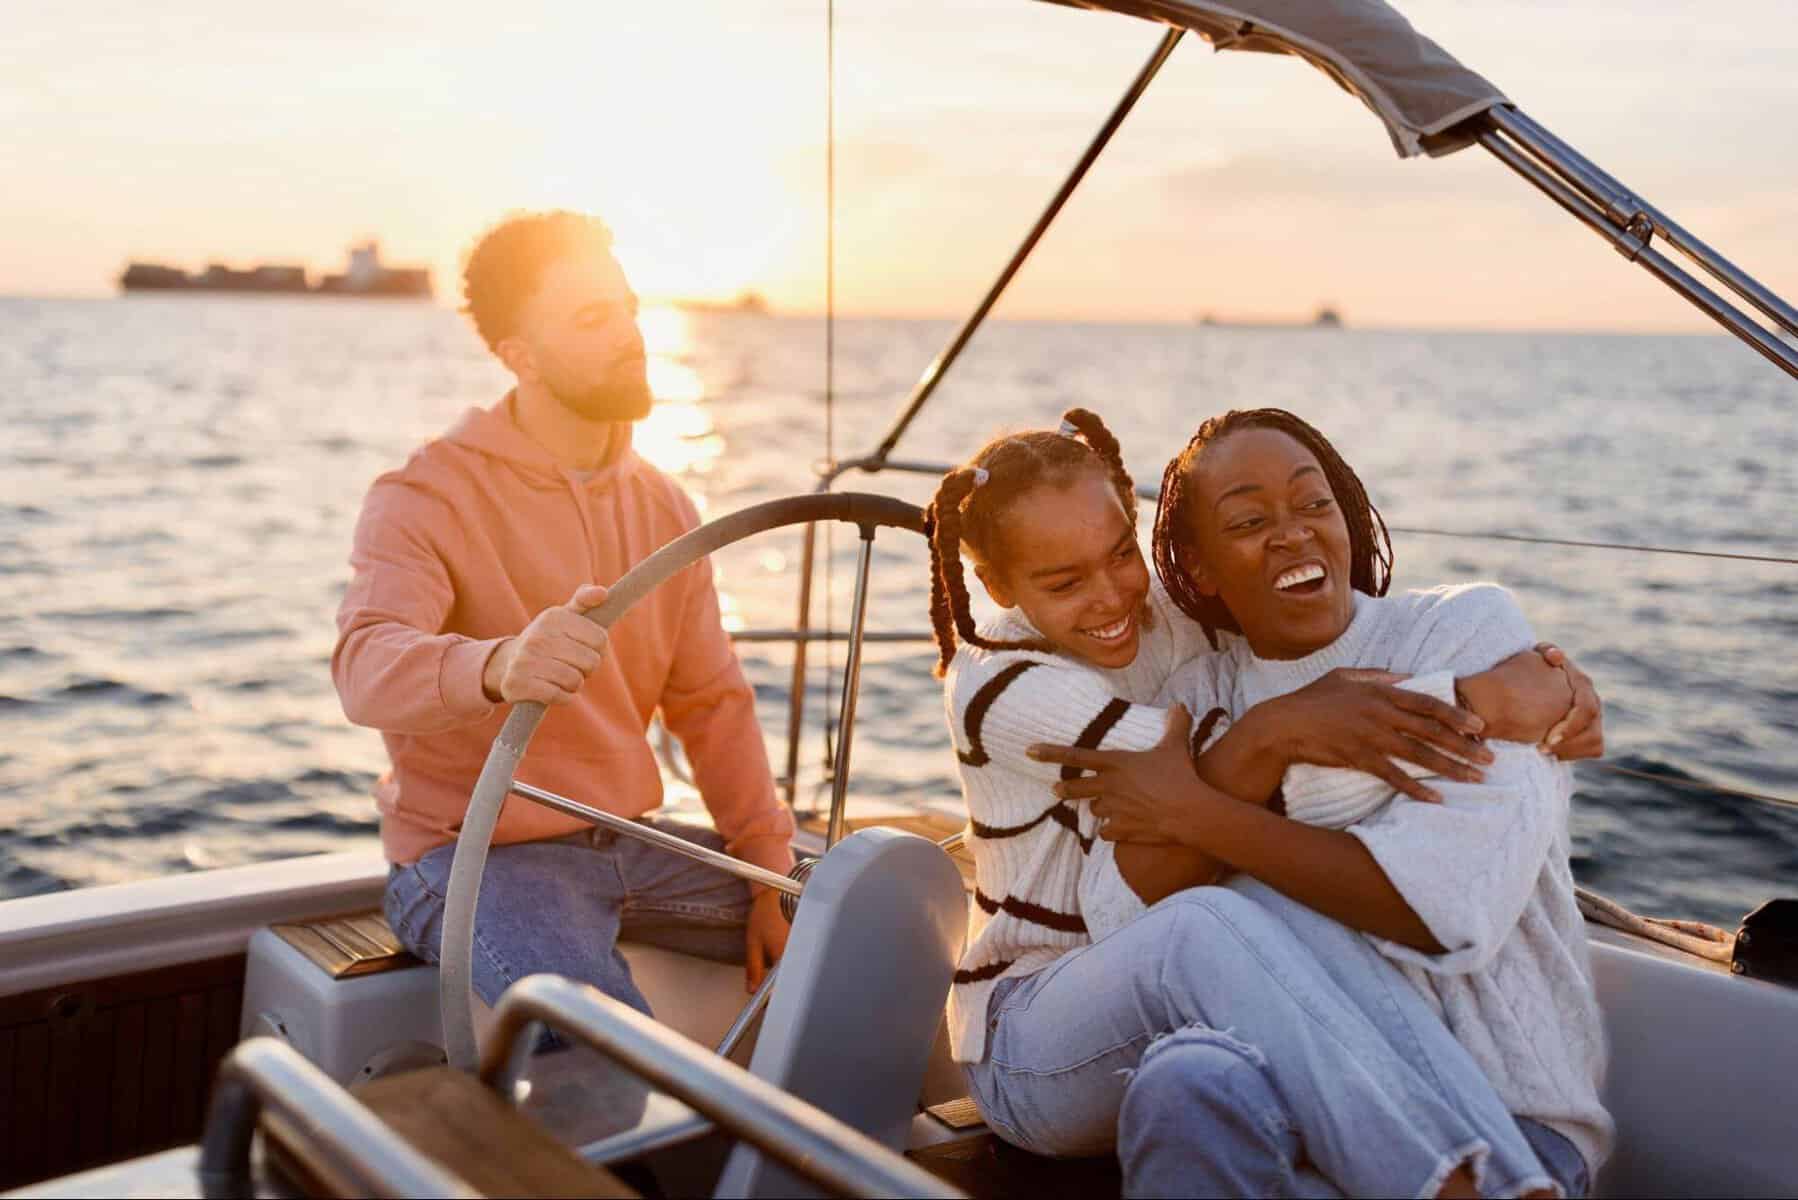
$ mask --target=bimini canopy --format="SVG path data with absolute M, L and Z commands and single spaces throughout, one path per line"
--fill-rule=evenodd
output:
M 1404 16 L 1380 0 L 1243 0 L 1229 4 L 1192 0 L 1049 0 L 1067 6 L 1119 12 L 1196 32 L 1217 49 L 1293 54 L 1309 62 L 1362 101 L 1384 122 L 1397 153 L 1406 158 L 1424 152 L 1436 157 L 1456 151 L 1473 142 L 1476 133 L 1455 128 L 1466 120 L 1507 101 L 1499 90 L 1414 29 Z

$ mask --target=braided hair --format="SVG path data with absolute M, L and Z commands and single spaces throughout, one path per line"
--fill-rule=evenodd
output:
M 1345 518 L 1350 541 L 1350 586 L 1368 595 L 1384 596 L 1390 586 L 1394 557 L 1386 524 L 1368 497 L 1362 482 L 1324 435 L 1302 419 L 1283 409 L 1233 410 L 1206 420 L 1165 469 L 1153 532 L 1153 558 L 1157 574 L 1176 607 L 1201 625 L 1213 649 L 1219 648 L 1217 630 L 1240 633 L 1240 626 L 1220 597 L 1203 595 L 1192 578 L 1200 554 L 1192 511 L 1198 493 L 1192 478 L 1205 448 L 1233 433 L 1251 429 L 1271 429 L 1285 434 L 1307 449 L 1316 459 Z
M 926 526 L 930 545 L 932 627 L 940 658 L 934 673 L 941 678 L 954 656 L 957 640 L 989 650 L 1049 648 L 1042 641 L 995 641 L 979 635 L 972 616 L 961 556 L 964 548 L 981 564 L 993 564 L 1002 514 L 1020 497 L 1043 483 L 1062 484 L 1085 470 L 1102 469 L 1115 491 L 1134 535 L 1137 519 L 1137 504 L 1133 481 L 1124 467 L 1118 442 L 1095 413 L 1076 407 L 1063 414 L 1063 431 L 1035 430 L 1000 436 L 988 442 L 963 466 L 945 475 L 928 509 Z

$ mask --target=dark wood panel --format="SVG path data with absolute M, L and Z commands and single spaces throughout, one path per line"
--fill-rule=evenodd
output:
M 141 1004 L 114 1010 L 115 1032 L 111 1102 L 112 1156 L 125 1157 L 136 1153 L 141 1146 L 142 1058 L 145 1011 Z
M 81 1092 L 79 1099 L 79 1127 L 75 1158 L 82 1164 L 105 1158 L 112 1143 L 112 1088 L 116 1049 L 117 1010 L 96 1013 L 90 1020 L 81 1042 L 79 1076 Z
M 173 1069 L 173 1101 L 171 1108 L 176 1129 L 200 1128 L 203 1121 L 202 1105 L 209 1088 L 212 1064 L 206 1061 L 207 1024 L 208 1020 L 207 998 L 204 992 L 190 992 L 179 997 Z
M 87 1014 L 81 1011 L 60 1012 L 50 1023 L 50 1053 L 47 1069 L 44 1144 L 47 1174 L 66 1174 L 77 1160 L 75 1150 L 78 1116 L 77 1102 L 81 1085 L 80 1075 L 82 1023 Z
M 0 1191 L 197 1139 L 217 1064 L 235 1042 L 245 959 L 237 955 L 0 998 Z
M 50 1051 L 50 1032 L 46 1022 L 18 1028 L 13 1077 L 14 1082 L 11 1127 L 15 1168 L 21 1178 L 37 1178 L 45 1174 L 44 1117 L 48 1094 Z
M 147 1150 L 173 1144 L 178 1135 L 178 1127 L 173 1118 L 172 1105 L 174 1099 L 176 1027 L 179 1017 L 179 1002 L 175 996 L 156 998 L 147 1004 L 143 1042 L 140 1126 L 140 1146 Z
M 240 954 L 6 996 L 0 996 L 0 1028 L 50 1019 L 59 1006 L 70 1003 L 65 997 L 84 997 L 89 1011 L 97 1011 L 129 1003 L 234 983 L 241 985 L 245 969 L 245 955 Z
M 13 1029 L 0 1029 L 0 1182 L 13 1177 L 14 1151 L 10 1128 L 10 1116 L 15 1110 L 15 1092 L 14 1073 L 16 1034 Z

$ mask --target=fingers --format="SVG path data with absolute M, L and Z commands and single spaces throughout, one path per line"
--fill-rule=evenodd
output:
M 563 607 L 545 610 L 525 632 L 528 639 L 534 634 L 541 638 L 563 638 L 586 647 L 596 652 L 602 652 L 607 644 L 607 631 L 571 608 Z
M 1390 764 L 1390 758 L 1398 758 L 1416 765 L 1443 777 L 1466 783 L 1481 783 L 1485 777 L 1478 767 L 1448 754 L 1416 735 L 1400 732 L 1381 739 L 1379 744 L 1369 744 L 1366 757 L 1371 758 L 1376 756 Z M 1481 752 L 1484 762 L 1492 762 L 1492 754 L 1484 747 L 1473 747 Z M 1457 748 L 1455 755 L 1464 753 Z
M 1185 751 L 1191 735 L 1192 723 L 1191 713 L 1184 704 L 1177 704 L 1169 711 L 1166 721 L 1162 745 L 1174 745 Z
M 1409 675 L 1367 668 L 1336 668 L 1329 673 L 1351 682 L 1392 685 L 1407 679 Z
M 745 992 L 752 994 L 760 987 L 766 972 L 766 963 L 761 938 L 753 929 L 746 935 L 745 958 Z
M 1554 748 L 1542 748 L 1563 761 L 1571 761 L 1601 758 L 1604 753 L 1604 740 L 1600 726 L 1595 723 L 1582 732 L 1566 736 Z
M 1420 781 L 1411 777 L 1389 759 L 1383 757 L 1377 762 L 1361 768 L 1377 776 L 1398 792 L 1414 800 L 1426 803 L 1442 803 L 1440 794 Z
M 1026 753 L 1032 760 L 1090 770 L 1095 770 L 1103 766 L 1111 765 L 1111 752 L 1081 749 L 1077 747 L 1038 743 L 1027 748 Z
M 1463 735 L 1476 738 L 1484 732 L 1486 722 L 1476 714 L 1421 693 L 1395 687 L 1389 689 L 1389 697 L 1394 705 L 1403 711 L 1427 718 Z
M 1571 688 L 1572 697 L 1570 709 L 1548 733 L 1543 744 L 1544 748 L 1562 758 L 1593 757 L 1602 752 L 1602 702 L 1591 679 L 1573 663 L 1566 661 L 1561 668 Z M 1569 744 L 1577 744 L 1578 752 L 1571 749 Z
M 1075 801 L 1098 798 L 1106 793 L 1107 781 L 1101 776 L 1086 776 L 1077 779 L 1061 781 L 1052 787 L 1052 791 L 1059 799 Z
M 1370 744 L 1382 745 L 1385 752 L 1456 778 L 1463 778 L 1459 773 L 1469 764 L 1482 765 L 1494 761 L 1494 752 L 1481 741 L 1445 727 L 1435 720 L 1406 713 L 1399 714 L 1388 724 L 1386 736 L 1369 739 Z M 1413 753 L 1419 743 L 1435 752 L 1427 761 Z M 1464 782 L 1478 782 L 1480 777 L 1476 769 Z M 1442 756 L 1461 761 L 1444 767 Z
M 581 615 L 602 604 L 609 593 L 609 589 L 601 585 L 591 584 L 578 588 L 565 607 Z

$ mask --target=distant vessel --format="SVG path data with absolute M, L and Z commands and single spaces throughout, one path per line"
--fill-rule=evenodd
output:
M 769 314 L 770 309 L 764 297 L 756 291 L 746 290 L 729 300 L 712 300 L 692 298 L 674 300 L 675 307 L 691 312 L 706 313 L 725 313 L 764 316 Z
M 380 262 L 378 243 L 370 241 L 350 249 L 345 272 L 324 275 L 316 285 L 311 284 L 304 267 L 289 265 L 259 265 L 243 271 L 215 263 L 199 274 L 160 264 L 131 262 L 118 281 L 124 291 L 192 291 L 373 297 L 430 298 L 433 292 L 428 268 L 388 267 Z
M 1345 326 L 1340 313 L 1334 306 L 1325 304 L 1319 307 L 1310 321 L 1249 318 L 1251 319 L 1234 319 L 1220 318 L 1208 313 L 1202 314 L 1197 321 L 1199 325 L 1209 327 L 1260 328 L 1295 328 L 1336 329 Z

